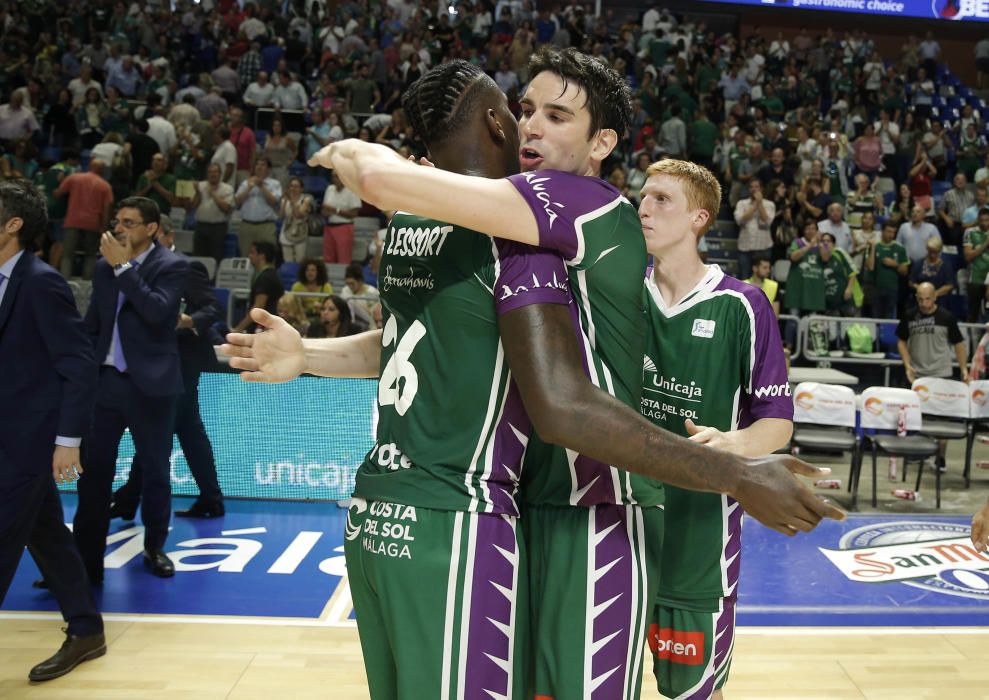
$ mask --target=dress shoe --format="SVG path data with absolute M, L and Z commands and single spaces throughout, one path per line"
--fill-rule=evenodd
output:
M 164 578 L 171 577 L 175 574 L 174 564 L 164 552 L 160 550 L 145 550 L 143 559 L 146 567 L 156 576 Z
M 101 632 L 93 635 L 79 636 L 69 634 L 59 650 L 53 656 L 37 665 L 29 673 L 29 680 L 37 682 L 50 680 L 64 675 L 70 672 L 80 663 L 103 656 L 106 652 L 105 635 Z
M 222 503 L 216 504 L 212 504 L 196 501 L 191 507 L 185 510 L 179 510 L 174 513 L 176 517 L 191 518 L 214 518 L 223 516 L 225 513 L 225 509 Z
M 121 503 L 115 502 L 111 504 L 109 511 L 109 518 L 113 519 L 118 517 L 125 521 L 132 521 L 135 519 L 137 506 L 130 508 Z

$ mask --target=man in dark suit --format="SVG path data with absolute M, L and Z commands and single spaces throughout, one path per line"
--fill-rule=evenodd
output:
M 119 202 L 113 233 L 103 233 L 100 246 L 102 257 L 94 273 L 92 298 L 85 321 L 101 365 L 93 423 L 86 446 L 87 470 L 79 481 L 79 503 L 74 522 L 74 534 L 91 580 L 103 582 L 104 556 L 119 440 L 128 427 L 144 466 L 142 519 L 145 527 L 144 562 L 153 574 L 162 577 L 174 576 L 174 566 L 163 550 L 171 514 L 170 459 L 175 403 L 183 388 L 175 328 L 189 263 L 153 241 L 159 229 L 160 211 L 151 199 L 132 196 Z
M 97 378 L 97 362 L 69 287 L 57 271 L 38 260 L 33 253 L 48 227 L 45 201 L 32 184 L 25 180 L 0 181 L 0 367 L 4 368 L 0 389 L 0 604 L 4 598 L 26 545 L 46 578 L 68 625 L 66 641 L 55 655 L 31 670 L 29 678 L 37 682 L 66 674 L 80 663 L 103 655 L 106 650 L 102 618 L 97 609 L 80 555 L 66 526 L 58 492 L 52 478 L 72 482 L 82 470 L 79 447 L 91 419 Z
M 177 403 L 174 431 L 178 438 L 190 470 L 199 489 L 199 496 L 190 508 L 174 512 L 177 517 L 219 517 L 225 513 L 222 493 L 218 482 L 213 450 L 201 419 L 198 390 L 201 373 L 215 367 L 216 359 L 210 337 L 210 328 L 223 317 L 223 310 L 211 289 L 208 272 L 201 262 L 189 260 L 189 271 L 183 290 L 183 308 L 176 326 L 184 389 Z M 143 470 L 139 456 L 135 455 L 127 482 L 114 493 L 110 516 L 132 520 L 139 504 Z M 159 244 L 174 252 L 174 230 L 168 219 L 162 219 L 158 239 Z

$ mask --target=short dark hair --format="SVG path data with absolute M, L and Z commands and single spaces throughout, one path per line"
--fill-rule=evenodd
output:
M 772 263 L 769 257 L 765 255 L 757 255 L 752 258 L 751 263 L 751 267 L 754 268 L 764 263 Z
M 277 254 L 275 244 L 269 241 L 256 241 L 252 244 L 258 254 L 264 256 L 265 260 L 270 263 L 274 262 Z
M 145 224 L 160 224 L 161 218 L 160 210 L 156 202 L 149 198 L 138 196 L 132 196 L 124 199 L 119 202 L 117 206 L 117 211 L 124 208 L 133 208 L 138 210 Z
M 883 224 L 882 229 L 890 228 L 898 231 L 899 226 L 896 222 L 891 219 L 887 219 Z M 982 210 L 985 211 L 987 210 Z
M 564 81 L 564 90 L 570 81 L 576 83 L 586 94 L 585 104 L 590 114 L 589 137 L 593 136 L 602 129 L 613 129 L 620 139 L 624 138 L 631 122 L 632 106 L 631 91 L 623 77 L 616 71 L 597 59 L 579 52 L 572 48 L 558 49 L 543 46 L 529 61 L 530 81 L 540 73 L 546 71 L 554 73 Z
M 351 278 L 363 282 L 364 280 L 362 266 L 358 263 L 350 263 L 345 270 L 345 278 Z
M 464 124 L 476 105 L 478 96 L 482 94 L 484 86 L 495 86 L 492 80 L 478 67 L 464 60 L 458 59 L 437 66 L 412 83 L 402 96 L 402 106 L 416 135 L 429 147 L 435 148 L 452 135 Z
M 310 265 L 315 265 L 317 271 L 316 278 L 316 282 L 321 286 L 327 283 L 328 277 L 327 271 L 324 261 L 314 258 L 307 258 L 300 263 L 298 275 L 298 281 L 304 284 L 307 282 L 306 275 L 307 270 Z
M 26 179 L 17 178 L 0 181 L 0 225 L 5 225 L 13 218 L 21 218 L 22 224 L 18 232 L 18 241 L 21 248 L 31 252 L 36 251 L 48 228 L 48 218 L 45 198 L 41 194 L 33 183 Z

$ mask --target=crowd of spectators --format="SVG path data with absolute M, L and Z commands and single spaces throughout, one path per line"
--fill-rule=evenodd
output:
M 373 240 L 364 260 L 352 261 L 356 218 L 384 216 L 343 187 L 338 178 L 307 169 L 305 160 L 328 143 L 350 136 L 387 145 L 406 156 L 426 155 L 399 106 L 403 90 L 431 66 L 456 57 L 484 66 L 518 111 L 530 54 L 541 44 L 578 47 L 625 74 L 635 96 L 632 127 L 604 166 L 603 176 L 635 203 L 649 163 L 663 157 L 689 158 L 715 171 L 726 191 L 720 226 L 709 234 L 708 256 L 725 262 L 742 278 L 771 279 L 753 268 L 789 269 L 781 304 L 782 311 L 887 316 L 901 312 L 917 284 L 932 280 L 940 297 L 958 285 L 955 267 L 968 268 L 969 319 L 985 308 L 985 275 L 989 270 L 989 211 L 983 216 L 989 182 L 989 151 L 982 111 L 974 100 L 956 99 L 940 64 L 940 46 L 931 33 L 906 39 L 898 55 L 880 55 L 866 31 L 778 34 L 774 39 L 715 34 L 701 21 L 687 21 L 654 5 L 639 13 L 604 8 L 602 16 L 576 0 L 537 7 L 529 0 L 418 3 L 412 0 L 353 0 L 329 5 L 322 0 L 176 0 L 59 2 L 0 3 L 0 141 L 0 177 L 31 177 L 48 193 L 54 220 L 44 255 L 67 275 L 89 276 L 113 201 L 134 194 L 148 196 L 194 234 L 194 255 L 214 258 L 270 252 L 264 264 L 297 263 L 306 293 L 326 286 L 312 266 L 310 239 L 321 238 L 322 262 L 363 266 L 354 296 L 370 298 L 375 277 Z M 296 300 L 304 318 L 323 323 L 324 310 L 303 296 Z

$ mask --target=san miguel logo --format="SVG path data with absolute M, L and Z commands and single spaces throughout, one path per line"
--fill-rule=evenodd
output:
M 795 398 L 795 402 L 802 410 L 810 410 L 814 404 L 814 397 L 812 393 L 808 391 L 798 392 Z
M 972 393 L 971 399 L 974 404 L 981 406 L 985 406 L 987 402 L 987 396 L 986 392 L 980 389 L 975 389 Z
M 926 402 L 930 397 L 930 392 L 928 387 L 924 385 L 918 385 L 913 387 L 913 391 L 918 394 L 919 397 L 922 402 Z
M 989 556 L 978 552 L 972 547 L 968 525 L 925 521 L 899 521 L 887 523 L 874 523 L 849 531 L 839 541 L 837 550 L 818 548 L 851 581 L 872 584 L 898 582 L 927 591 L 989 601 Z
M 864 402 L 864 410 L 876 416 L 882 415 L 883 411 L 883 404 L 882 400 L 876 397 L 871 397 Z

